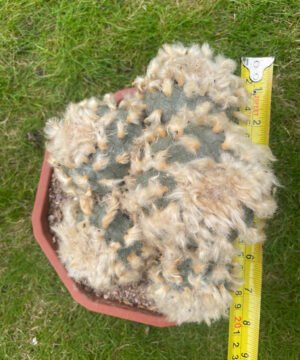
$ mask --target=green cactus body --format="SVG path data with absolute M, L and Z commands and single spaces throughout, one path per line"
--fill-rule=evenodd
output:
M 232 241 L 238 234 L 247 243 L 263 241 L 264 237 L 261 224 L 254 224 L 254 215 L 263 219 L 271 217 L 277 207 L 271 193 L 276 180 L 268 164 L 274 159 L 268 148 L 251 144 L 244 131 L 234 120 L 244 118 L 237 110 L 247 99 L 241 80 L 233 74 L 235 64 L 222 56 L 213 57 L 212 52 L 207 45 L 186 48 L 179 44 L 164 46 L 150 63 L 145 76 L 135 79 L 136 92 L 117 105 L 109 94 L 100 102 L 90 100 L 70 107 L 62 122 L 49 122 L 46 131 L 51 162 L 64 189 L 72 198 L 64 213 L 64 220 L 54 228 L 61 240 L 59 255 L 72 277 L 79 281 L 86 281 L 95 291 L 148 278 L 147 294 L 156 304 L 158 310 L 177 323 L 196 321 L 209 323 L 225 314 L 231 301 L 230 291 L 239 283 L 237 267 L 233 260 L 235 253 Z
M 150 244 L 158 249 L 162 255 L 159 264 L 149 270 L 150 283 L 148 293 L 160 310 L 179 323 L 186 321 L 203 320 L 209 322 L 223 314 L 230 304 L 230 291 L 238 284 L 236 266 L 233 262 L 234 249 L 231 241 L 238 235 L 247 242 L 263 241 L 263 232 L 253 224 L 253 214 L 258 211 L 251 196 L 257 196 L 251 187 L 253 179 L 263 178 L 263 169 L 270 155 L 266 149 L 260 149 L 260 156 L 254 155 L 257 150 L 238 126 L 228 116 L 232 117 L 237 111 L 237 106 L 242 104 L 243 96 L 239 83 L 229 71 L 225 75 L 238 85 L 224 99 L 220 88 L 220 96 L 212 90 L 205 93 L 195 91 L 191 94 L 185 93 L 189 79 L 184 79 L 180 86 L 174 77 L 164 75 L 170 67 L 167 60 L 152 73 L 148 73 L 144 79 L 139 79 L 147 106 L 145 122 L 149 125 L 147 134 L 143 133 L 139 142 L 143 144 L 139 147 L 140 157 L 133 160 L 131 175 L 137 180 L 128 183 L 129 191 L 126 195 L 123 207 L 131 203 L 130 212 L 138 208 L 137 221 Z M 271 188 L 274 178 L 270 175 L 269 186 L 265 190 L 270 202 L 268 217 L 273 213 L 275 206 L 271 196 Z M 200 314 L 199 310 L 204 302 L 207 298 L 206 315 Z M 168 84 L 168 91 L 163 90 L 166 80 Z M 136 198 L 136 206 L 131 205 Z M 205 82 L 204 68 L 202 78 Z M 172 293 L 172 302 L 168 299 Z
M 138 96 L 133 96 L 131 100 L 125 99 L 118 107 L 110 96 L 105 98 L 109 105 L 98 103 L 92 110 L 92 123 L 83 129 L 81 124 L 82 137 L 78 134 L 77 144 L 83 146 L 88 145 L 87 150 L 79 164 L 74 161 L 71 165 L 60 156 L 60 150 L 55 159 L 56 152 L 50 149 L 58 147 L 62 137 L 68 141 L 68 135 L 66 125 L 68 115 L 59 123 L 60 127 L 58 131 L 48 144 L 53 163 L 59 179 L 63 178 L 64 191 L 74 197 L 72 206 L 76 208 L 76 212 L 70 213 L 55 230 L 59 237 L 64 239 L 63 244 L 60 248 L 60 256 L 70 272 L 79 281 L 84 281 L 96 290 L 140 280 L 144 275 L 148 260 L 156 253 L 140 239 L 139 231 L 127 214 L 122 211 L 119 199 L 122 194 L 123 179 L 128 173 L 130 165 L 130 152 L 134 139 L 141 134 L 142 128 L 139 118 L 143 112 L 144 105 L 140 102 Z M 109 253 L 109 263 L 110 271 L 103 271 L 98 277 L 85 275 L 91 273 L 97 274 L 97 263 L 101 263 L 101 258 L 106 256 L 92 249 L 89 259 L 91 263 L 89 271 L 82 271 L 89 265 L 80 261 L 80 252 L 75 255 L 79 258 L 76 262 L 70 260 L 74 257 L 74 253 L 68 245 L 72 227 L 76 238 L 84 237 L 87 233 L 100 235 L 104 253 Z M 76 133 L 77 117 L 82 105 L 80 104 L 71 108 L 73 123 L 72 131 Z M 129 114 L 132 109 L 134 116 Z M 84 101 L 84 107 L 89 105 Z M 76 266 L 81 270 L 75 271 Z M 75 232 L 74 223 L 76 226 L 77 232 Z

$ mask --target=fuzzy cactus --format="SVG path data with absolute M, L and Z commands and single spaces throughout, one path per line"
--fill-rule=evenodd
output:
M 130 152 L 135 138 L 141 134 L 142 128 L 141 123 L 144 106 L 138 94 L 130 96 L 130 100 L 126 98 L 117 105 L 112 94 L 107 94 L 101 102 L 94 98 L 70 105 L 64 115 L 63 119 L 52 119 L 48 121 L 45 131 L 48 140 L 47 147 L 50 155 L 49 162 L 54 168 L 54 172 L 63 189 L 69 197 L 63 209 L 63 222 L 52 228 L 60 239 L 59 254 L 62 261 L 73 278 L 90 286 L 96 290 L 140 280 L 144 274 L 147 264 L 155 251 L 148 246 L 141 238 L 141 230 L 120 207 L 120 199 L 122 195 L 122 184 L 129 173 L 130 163 Z
M 126 97 L 118 106 L 111 95 L 106 95 L 102 102 L 92 99 L 69 107 L 62 121 L 50 120 L 46 127 L 50 161 L 61 184 L 70 197 L 63 211 L 64 220 L 53 229 L 60 239 L 59 254 L 71 276 L 78 281 L 86 281 L 95 291 L 120 284 L 130 283 L 145 277 L 148 281 L 147 296 L 155 302 L 158 311 L 177 323 L 205 321 L 209 323 L 225 315 L 231 301 L 230 291 L 239 283 L 238 268 L 233 259 L 236 252 L 232 242 L 237 235 L 247 243 L 264 241 L 262 222 L 254 223 L 254 216 L 264 219 L 270 218 L 276 209 L 272 191 L 276 181 L 269 164 L 274 159 L 268 147 L 252 144 L 242 127 L 236 124 L 236 120 L 246 120 L 239 108 L 248 101 L 242 80 L 233 74 L 236 63 L 221 56 L 214 56 L 207 44 L 187 48 L 180 44 L 163 46 L 147 68 L 146 75 L 135 80 L 136 94 Z

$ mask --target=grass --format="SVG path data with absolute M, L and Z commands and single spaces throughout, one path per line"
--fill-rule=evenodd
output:
M 243 55 L 254 56 L 274 55 L 276 59 L 272 103 L 271 147 L 278 160 L 275 170 L 283 186 L 278 193 L 279 210 L 267 229 L 268 237 L 264 253 L 263 291 L 259 358 L 266 360 L 297 360 L 300 353 L 299 340 L 299 290 L 296 285 L 299 278 L 299 152 L 297 110 L 299 87 L 297 81 L 297 2 L 292 0 L 235 0 L 231 1 L 179 0 L 68 1 L 18 0 L 0 0 L 0 182 L 0 252 L 0 359 L 196 359 L 226 359 L 228 320 L 219 321 L 211 326 L 190 324 L 168 329 L 157 329 L 89 312 L 73 302 L 33 238 L 30 219 L 43 153 L 43 141 L 40 134 L 46 120 L 62 111 L 68 102 L 94 95 L 98 96 L 129 85 L 136 75 L 143 73 L 148 62 L 164 42 L 182 41 L 186 44 L 208 42 L 218 51 L 237 60 Z

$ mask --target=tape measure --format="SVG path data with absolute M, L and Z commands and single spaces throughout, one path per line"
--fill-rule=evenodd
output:
M 232 294 L 233 300 L 230 310 L 229 327 L 228 354 L 228 360 L 258 360 L 258 355 L 259 333 L 260 317 L 261 295 L 262 271 L 262 259 L 263 249 L 261 243 L 250 245 L 246 244 L 238 238 L 234 242 L 235 247 L 240 250 L 240 254 L 235 260 L 241 265 L 242 273 L 243 285 Z M 245 86 L 250 96 L 250 101 L 248 105 L 241 110 L 244 114 L 248 116 L 248 123 L 240 125 L 247 127 L 247 132 L 253 143 L 257 144 L 268 145 L 269 141 L 271 99 L 273 68 L 274 57 L 269 57 L 253 58 L 243 57 L 241 67 L 241 76 L 245 81 Z M 256 223 L 260 220 L 255 219 Z

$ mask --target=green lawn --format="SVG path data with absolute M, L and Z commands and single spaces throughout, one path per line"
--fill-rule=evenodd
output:
M 271 138 L 270 145 L 278 160 L 274 167 L 283 186 L 278 192 L 279 210 L 267 229 L 268 239 L 265 246 L 260 346 L 259 352 L 261 360 L 297 360 L 300 353 L 299 338 L 299 289 L 296 285 L 299 280 L 299 145 L 297 115 L 297 99 L 300 90 L 296 80 L 297 54 L 297 1 L 289 0 L 222 1 L 196 0 L 112 0 L 108 1 L 0 0 L 0 239 L 0 359 L 190 359 L 227 359 L 227 319 L 208 327 L 202 324 L 163 329 L 153 328 L 89 312 L 74 302 L 61 283 L 33 238 L 30 219 L 43 153 L 43 140 L 40 134 L 46 120 L 62 111 L 68 102 L 77 101 L 89 96 L 111 92 L 129 85 L 136 75 L 143 73 L 148 62 L 164 42 L 181 41 L 186 44 L 208 42 L 218 51 L 239 61 L 240 56 L 275 56 Z

